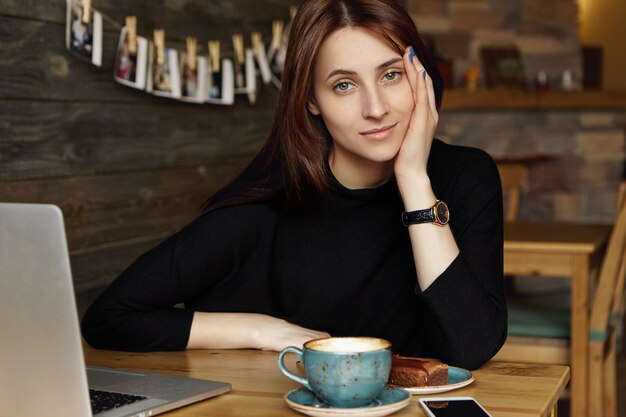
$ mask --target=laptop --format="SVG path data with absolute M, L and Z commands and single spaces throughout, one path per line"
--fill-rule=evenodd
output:
M 228 392 L 232 388 L 229 383 L 175 376 L 85 366 L 77 311 L 62 213 L 58 206 L 43 204 L 0 203 L 0 416 L 15 417 L 93 417 L 150 416 Z M 104 405 L 93 405 L 90 393 L 95 398 L 104 398 Z

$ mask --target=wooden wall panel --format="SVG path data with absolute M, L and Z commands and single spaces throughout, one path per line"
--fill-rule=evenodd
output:
M 145 252 L 160 243 L 171 235 L 171 231 L 153 235 L 148 235 L 123 241 L 118 241 L 113 244 L 102 245 L 84 249 L 70 251 L 70 260 L 73 273 L 74 286 L 77 293 L 101 289 L 113 280 L 132 262 Z
M 0 101 L 0 161 L 0 179 L 38 178 L 42 177 L 76 175 L 201 164 L 231 156 L 247 156 L 257 151 L 269 132 L 274 109 L 267 103 L 272 96 L 267 95 L 257 107 L 242 104 L 231 107 L 194 106 L 169 102 L 154 106 L 104 102 L 98 103 L 50 102 L 15 100 Z
M 165 28 L 168 45 L 183 50 L 185 36 L 196 36 L 200 43 L 198 53 L 206 54 L 205 42 L 214 39 L 222 40 L 224 56 L 232 56 L 231 37 L 233 33 L 243 33 L 248 44 L 250 32 L 259 31 L 268 40 L 274 19 L 289 20 L 289 8 L 298 0 L 219 0 L 208 2 L 201 0 L 129 0 L 122 2 L 94 2 L 94 7 L 104 13 L 103 67 L 99 68 L 77 59 L 65 49 L 66 0 L 0 0 L 0 193 L 0 201 L 53 203 L 59 205 L 64 213 L 76 291 L 80 293 L 99 291 L 139 255 L 185 225 L 198 214 L 201 203 L 212 193 L 235 176 L 259 149 L 270 130 L 277 94 L 274 86 L 261 86 L 256 105 L 249 104 L 246 96 L 237 96 L 235 106 L 193 105 L 158 97 L 120 85 L 111 78 L 118 33 L 116 26 L 122 24 L 126 15 L 138 16 L 138 33 L 149 38 L 154 28 Z
M 206 198 L 238 173 L 248 159 L 231 159 L 209 165 L 192 166 L 170 170 L 162 169 L 152 172 L 144 170 L 102 175 L 88 175 L 17 181 L 0 181 L 0 196 L 5 196 L 15 202 L 51 202 L 59 206 L 64 214 L 70 250 L 105 244 L 112 241 L 133 239 L 138 236 L 149 236 L 160 233 L 175 231 L 197 214 Z

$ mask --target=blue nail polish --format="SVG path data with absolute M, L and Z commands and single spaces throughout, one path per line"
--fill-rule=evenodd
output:
M 416 56 L 414 48 L 411 46 L 409 49 L 409 58 L 412 63 L 414 57 Z
M 424 69 L 422 73 L 423 79 L 427 78 L 426 77 L 426 72 Z

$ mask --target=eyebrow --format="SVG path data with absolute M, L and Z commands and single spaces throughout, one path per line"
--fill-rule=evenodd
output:
M 340 69 L 336 69 L 332 71 L 331 71 L 327 77 L 326 76 L 326 80 L 327 80 L 332 77 L 339 74 L 344 75 L 355 75 L 356 73 L 355 71 Z M 379 71 L 388 67 L 398 62 L 402 61 L 402 57 L 397 57 L 389 60 L 381 64 L 376 67 L 376 70 Z

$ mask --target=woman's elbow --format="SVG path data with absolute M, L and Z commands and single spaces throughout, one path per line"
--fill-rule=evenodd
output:
M 486 340 L 482 345 L 482 349 L 478 349 L 477 353 L 467 365 L 467 369 L 477 369 L 481 367 L 491 360 L 499 351 L 505 343 L 507 335 L 507 321 L 503 319 L 497 326 L 491 337 Z
M 507 334 L 507 323 L 506 318 L 494 323 L 488 331 L 477 332 L 471 339 L 460 343 L 455 343 L 455 347 L 448 352 L 448 358 L 446 361 L 448 364 L 470 370 L 478 369 L 491 360 L 499 351 L 505 342 Z

